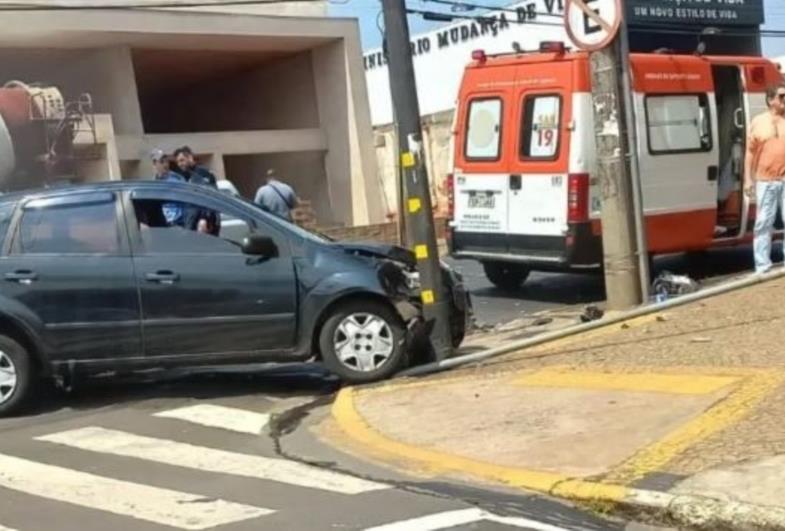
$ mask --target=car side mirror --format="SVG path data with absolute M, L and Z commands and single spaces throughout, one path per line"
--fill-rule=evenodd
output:
M 277 257 L 278 255 L 278 249 L 272 238 L 258 234 L 250 234 L 243 239 L 242 246 L 242 252 L 247 255 L 251 255 L 267 259 Z

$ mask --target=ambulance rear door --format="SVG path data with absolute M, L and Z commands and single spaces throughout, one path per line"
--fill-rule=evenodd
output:
M 520 64 L 516 75 L 515 108 L 515 144 L 510 159 L 508 215 L 508 240 L 511 253 L 531 255 L 544 259 L 563 260 L 568 223 L 568 172 L 570 145 L 569 124 L 572 118 L 572 79 L 573 61 L 569 59 L 557 59 L 546 63 L 536 64 Z
M 509 120 L 514 68 L 507 66 L 489 66 L 467 69 L 461 94 L 457 127 L 458 133 L 455 149 L 453 242 L 456 252 L 505 253 L 507 248 L 509 170 L 506 153 L 510 150 Z

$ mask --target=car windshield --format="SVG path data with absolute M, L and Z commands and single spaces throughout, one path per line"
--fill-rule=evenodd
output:
M 320 243 L 326 243 L 335 241 L 334 239 L 317 231 L 313 231 L 305 229 L 296 224 L 279 218 L 262 209 L 259 205 L 241 196 L 235 196 L 235 199 L 254 209 L 258 213 L 263 214 L 267 220 L 285 229 L 293 232 L 303 238 Z

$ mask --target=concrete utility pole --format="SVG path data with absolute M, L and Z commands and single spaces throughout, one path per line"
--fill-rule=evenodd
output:
M 442 279 L 433 216 L 428 176 L 425 165 L 420 118 L 406 9 L 404 0 L 382 0 L 389 74 L 394 113 L 396 119 L 400 158 L 400 170 L 403 180 L 403 202 L 398 208 L 404 213 L 407 239 L 407 245 L 415 252 L 421 283 L 421 296 L 434 354 L 438 361 L 451 355 L 452 347 L 449 321 L 450 305 Z
M 629 161 L 625 155 L 630 151 L 624 100 L 621 96 L 621 68 L 628 63 L 622 60 L 620 50 L 620 39 L 618 35 L 609 46 L 591 53 L 591 64 L 598 177 L 600 181 L 602 201 L 601 215 L 607 304 L 609 310 L 622 310 L 631 308 L 643 302 L 639 260 L 636 254 L 636 240 L 633 191 Z

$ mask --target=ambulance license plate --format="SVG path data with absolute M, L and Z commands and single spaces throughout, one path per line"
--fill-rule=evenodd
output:
M 468 208 L 487 209 L 491 209 L 495 208 L 495 194 L 491 193 L 474 193 L 469 196 L 468 201 Z

